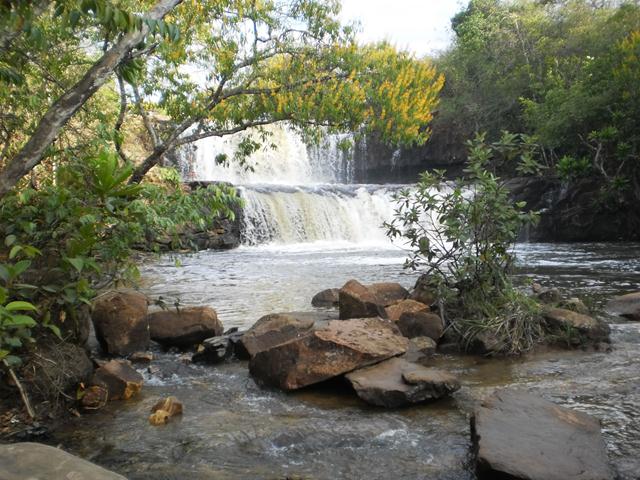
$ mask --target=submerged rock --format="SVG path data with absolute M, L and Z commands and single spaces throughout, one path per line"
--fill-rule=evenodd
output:
M 0 445 L 0 478 L 6 480 L 126 480 L 126 478 L 80 458 L 72 455 L 60 449 L 37 443 L 16 443 L 7 445 Z
M 95 371 L 90 385 L 103 387 L 108 393 L 108 400 L 126 400 L 138 394 L 141 390 L 143 382 L 143 377 L 131 366 L 130 362 L 123 360 L 111 360 L 100 367 Z
M 312 306 L 317 307 L 337 307 L 339 304 L 339 288 L 329 288 L 331 289 L 326 289 L 318 293 L 313 297 L 311 302 Z
M 397 323 L 397 325 L 403 335 L 409 338 L 420 337 L 429 337 L 436 341 L 442 337 L 444 330 L 442 320 L 439 315 L 423 311 L 417 312 L 406 312 L 401 315 Z
M 543 311 L 543 315 L 548 326 L 551 330 L 561 336 L 566 337 L 574 343 L 578 344 L 583 343 L 586 339 L 590 342 L 607 342 L 609 339 L 610 328 L 607 324 L 590 316 L 578 313 L 570 310 L 558 308 L 548 308 Z M 575 331 L 578 335 L 573 335 Z
M 314 325 L 314 320 L 301 315 L 281 313 L 267 315 L 262 317 L 244 334 L 239 342 L 251 358 L 262 351 L 267 350 L 281 344 L 300 337 L 307 333 Z
M 607 310 L 612 313 L 629 319 L 635 321 L 640 321 L 640 292 L 635 292 L 615 297 L 609 301 L 606 307 Z
M 386 307 L 385 311 L 386 311 L 388 319 L 392 321 L 397 322 L 400 318 L 403 313 L 413 313 L 425 311 L 425 312 L 429 312 L 430 308 L 429 306 L 417 301 L 409 299 L 405 299 L 396 302 Z
M 208 338 L 221 335 L 223 331 L 223 327 L 214 309 L 204 306 L 183 307 L 178 310 L 162 310 L 148 314 L 148 320 L 151 339 L 166 347 L 174 347 L 184 348 L 192 346 L 201 342 Z
M 483 480 L 501 478 L 531 480 L 608 480 L 613 478 L 600 430 L 600 422 L 596 419 L 583 413 L 561 407 L 529 393 L 510 390 L 502 390 L 485 399 L 475 412 L 471 420 L 472 439 L 477 455 L 476 461 L 478 477 Z
M 147 319 L 148 301 L 147 297 L 141 293 L 133 290 L 118 290 L 108 292 L 96 298 L 93 303 L 92 319 L 96 333 L 96 337 L 102 349 L 109 355 L 126 356 L 138 351 L 146 350 L 150 342 L 149 328 Z
M 408 347 L 408 339 L 398 335 L 392 324 L 380 318 L 363 318 L 338 321 L 331 321 L 324 327 L 313 330 L 289 341 L 257 353 L 251 360 L 249 365 L 250 373 L 258 383 L 277 387 L 286 390 L 293 390 L 317 383 L 381 361 L 405 353 Z
M 403 286 L 398 283 L 392 282 L 385 282 L 381 283 L 373 283 L 367 287 L 372 294 L 377 298 L 379 303 L 385 307 L 407 298 L 410 293 Z
M 360 398 L 368 403 L 389 408 L 393 408 L 438 399 L 450 394 L 460 388 L 459 382 L 455 376 L 447 372 L 433 368 L 429 368 L 415 364 L 399 358 L 393 358 L 372 366 L 360 369 L 347 374 L 346 376 Z
M 376 296 L 372 290 L 355 280 L 350 280 L 339 291 L 339 319 L 363 318 L 378 317 L 386 318 L 385 306 L 383 301 Z

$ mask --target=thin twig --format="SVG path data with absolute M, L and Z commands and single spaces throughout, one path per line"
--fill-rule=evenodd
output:
M 33 409 L 31 405 L 26 391 L 23 387 L 17 376 L 14 371 L 9 365 L 5 359 L 3 359 L 3 363 L 7 369 L 12 379 L 19 391 L 23 402 L 31 419 L 35 419 L 35 414 Z

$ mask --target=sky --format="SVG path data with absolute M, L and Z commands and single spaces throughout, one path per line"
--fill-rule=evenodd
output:
M 452 37 L 450 26 L 450 18 L 468 4 L 467 0 L 342 0 L 342 10 L 341 17 L 343 21 L 351 21 L 355 20 L 361 22 L 361 31 L 358 38 L 364 42 L 387 39 L 397 47 L 410 50 L 420 56 L 427 54 L 433 54 L 444 49 L 450 44 Z

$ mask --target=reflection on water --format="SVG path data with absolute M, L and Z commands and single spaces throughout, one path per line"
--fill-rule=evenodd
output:
M 640 324 L 612 321 L 612 353 L 549 352 L 522 359 L 500 360 L 438 356 L 433 363 L 450 369 L 461 376 L 463 387 L 449 401 L 390 411 L 365 406 L 340 382 L 291 394 L 259 389 L 250 378 L 244 362 L 209 367 L 182 364 L 176 355 L 160 354 L 154 364 L 160 371 L 147 375 L 143 395 L 138 400 L 114 404 L 99 413 L 74 420 L 54 439 L 70 450 L 133 479 L 275 479 L 294 478 L 317 479 L 471 479 L 468 416 L 476 402 L 499 387 L 512 386 L 535 392 L 549 399 L 601 418 L 609 455 L 621 479 L 637 479 L 640 466 Z M 308 309 L 311 296 L 323 288 L 339 286 L 352 277 L 367 282 L 387 280 L 412 285 L 416 276 L 402 271 L 403 251 L 376 246 L 356 247 L 345 245 L 329 249 L 326 245 L 246 248 L 233 251 L 180 256 L 181 267 L 175 267 L 175 257 L 166 257 L 144 269 L 148 293 L 188 304 L 210 304 L 217 309 L 225 325 L 245 327 L 271 311 Z M 640 246 L 607 244 L 577 245 L 519 245 L 520 263 L 518 276 L 532 276 L 544 284 L 565 288 L 598 306 L 612 294 L 640 288 Z M 160 428 L 148 425 L 147 416 L 152 405 L 160 395 L 175 395 L 185 404 L 183 419 Z

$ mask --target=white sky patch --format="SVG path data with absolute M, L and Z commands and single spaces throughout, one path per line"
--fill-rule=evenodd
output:
M 388 40 L 398 48 L 410 50 L 420 56 L 427 54 L 434 54 L 445 49 L 450 45 L 453 35 L 450 26 L 450 19 L 469 2 L 465 0 L 342 0 L 342 8 L 341 17 L 344 22 L 359 21 L 361 25 L 358 37 L 360 41 L 367 42 L 383 40 Z

